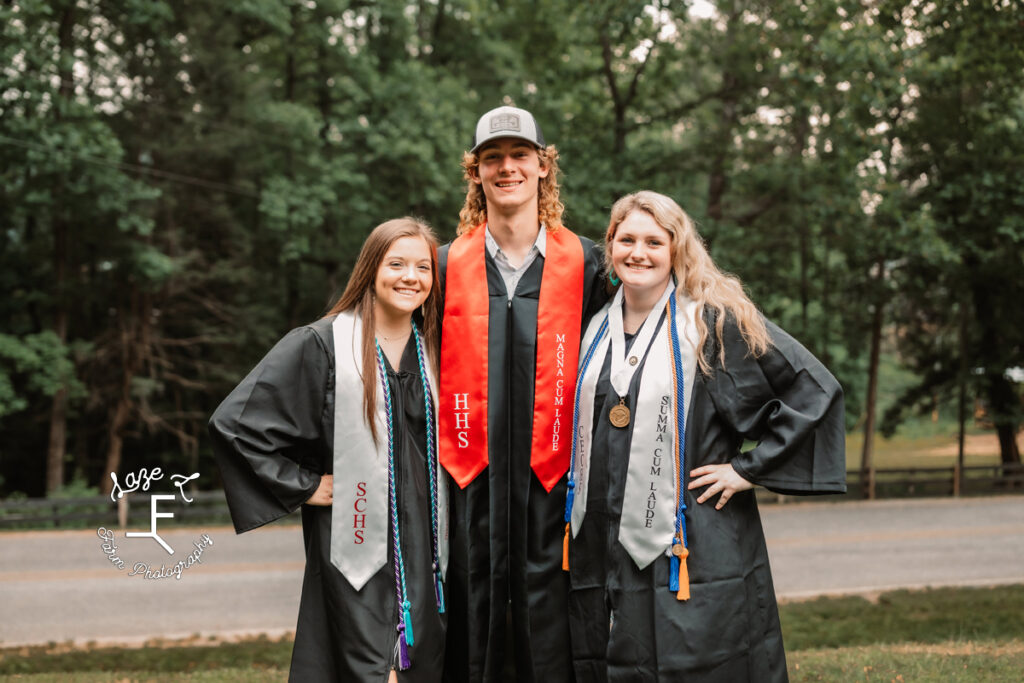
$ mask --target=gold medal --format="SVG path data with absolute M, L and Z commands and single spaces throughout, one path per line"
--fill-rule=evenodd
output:
M 688 550 L 682 543 L 677 543 L 672 546 L 672 554 L 678 557 L 684 558 L 688 556 Z
M 627 426 L 630 421 L 630 410 L 624 403 L 624 398 L 620 398 L 619 404 L 610 409 L 609 414 L 609 419 L 612 425 L 619 428 Z

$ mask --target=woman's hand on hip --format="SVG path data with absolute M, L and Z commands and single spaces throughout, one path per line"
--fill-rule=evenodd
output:
M 735 493 L 753 488 L 753 484 L 738 474 L 730 463 L 700 466 L 690 472 L 691 480 L 687 488 L 691 490 L 706 486 L 708 487 L 696 501 L 701 504 L 716 494 L 722 493 L 715 507 L 720 510 Z
M 333 499 L 333 474 L 323 474 L 319 485 L 313 494 L 306 502 L 307 505 L 324 506 L 328 506 L 332 505 Z

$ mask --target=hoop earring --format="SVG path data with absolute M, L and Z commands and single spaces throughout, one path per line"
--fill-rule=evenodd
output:
M 616 277 L 614 270 L 610 270 L 608 276 L 608 278 L 612 286 L 617 286 L 621 284 L 621 280 Z

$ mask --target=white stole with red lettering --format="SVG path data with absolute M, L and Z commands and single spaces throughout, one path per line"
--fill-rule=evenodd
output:
M 334 426 L 333 467 L 334 475 L 330 559 L 357 591 L 388 561 L 389 504 L 388 465 L 388 426 L 382 386 L 376 392 L 376 428 L 378 439 L 376 444 L 366 420 L 363 404 L 363 381 L 380 382 L 379 368 L 373 367 L 367 375 L 362 372 L 362 320 L 353 311 L 339 313 L 332 325 L 335 357 Z M 448 521 L 447 488 L 439 465 L 436 473 L 437 489 L 437 520 L 434 531 L 437 535 L 439 560 L 442 578 L 446 573 L 448 557 Z M 434 406 L 437 407 L 436 380 L 429 359 L 424 359 Z M 434 424 L 427 427 L 436 433 L 436 407 Z

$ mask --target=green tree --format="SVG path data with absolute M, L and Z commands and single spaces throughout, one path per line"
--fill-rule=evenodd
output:
M 911 78 L 919 93 L 915 103 L 913 120 L 906 126 L 903 141 L 906 180 L 913 184 L 913 202 L 933 225 L 952 257 L 926 249 L 910 254 L 909 266 L 920 285 L 906 321 L 905 351 L 923 379 L 887 417 L 893 425 L 908 407 L 953 394 L 959 383 L 969 381 L 964 369 L 971 368 L 973 389 L 983 398 L 999 439 L 1002 461 L 1020 463 L 1016 437 L 1022 418 L 1021 394 L 1006 373 L 1024 360 L 1024 337 L 1017 319 L 1024 288 L 1020 272 L 1024 259 L 1024 222 L 1020 210 L 1024 203 L 1024 149 L 1019 132 L 1024 125 L 1024 49 L 1017 38 L 1024 12 L 1018 3 L 981 3 L 951 2 L 926 8 L 911 5 L 901 11 L 910 18 L 923 43 Z

